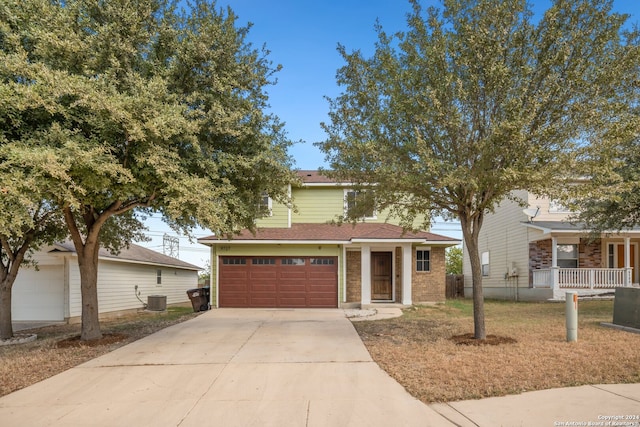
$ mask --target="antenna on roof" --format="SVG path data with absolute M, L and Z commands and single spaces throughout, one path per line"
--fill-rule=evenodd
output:
M 538 215 L 540 208 L 538 205 L 536 208 L 528 208 L 523 210 L 523 213 L 529 218 L 529 222 L 533 222 L 531 221 Z

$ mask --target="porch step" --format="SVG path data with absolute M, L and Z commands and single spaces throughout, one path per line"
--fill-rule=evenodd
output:
M 411 307 L 410 305 L 406 305 L 399 303 L 372 303 L 370 304 L 362 304 L 360 308 L 363 309 L 367 309 L 386 308 L 407 308 Z

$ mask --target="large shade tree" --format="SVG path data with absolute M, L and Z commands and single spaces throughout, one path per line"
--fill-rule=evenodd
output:
M 472 270 L 474 309 L 474 334 L 477 339 L 486 338 L 481 267 L 478 250 L 478 238 L 485 216 L 516 189 L 527 189 L 544 195 L 550 185 L 557 184 L 574 172 L 572 164 L 582 156 L 582 148 L 630 130 L 629 96 L 637 79 L 638 49 L 637 34 L 624 34 L 625 16 L 613 13 L 611 0 L 555 0 L 544 15 L 534 17 L 527 0 L 443 0 L 443 8 L 422 9 L 418 0 L 413 0 L 407 31 L 390 36 L 377 24 L 378 39 L 372 57 L 338 46 L 346 64 L 337 72 L 337 81 L 343 88 L 342 94 L 330 101 L 330 122 L 323 125 L 329 139 L 321 143 L 334 174 L 363 186 L 374 184 L 376 203 L 391 210 L 408 228 L 421 215 L 459 219 Z
M 7 151 L 26 152 L 47 150 L 50 156 L 47 169 L 41 171 L 50 184 L 44 197 L 60 209 L 77 253 L 81 280 L 82 310 L 82 340 L 100 338 L 97 290 L 98 250 L 103 247 L 116 251 L 140 234 L 145 213 L 160 212 L 172 227 L 187 233 L 200 225 L 219 234 L 230 234 L 241 227 L 250 227 L 261 213 L 260 201 L 263 193 L 286 202 L 286 189 L 292 178 L 287 150 L 289 142 L 277 117 L 267 114 L 268 100 L 265 87 L 275 82 L 274 73 L 280 68 L 269 61 L 267 50 L 254 48 L 245 40 L 250 27 L 240 27 L 232 9 L 218 9 L 212 1 L 194 0 L 183 10 L 166 0 L 70 0 L 6 0 L 0 6 L 0 40 L 1 142 Z M 39 168 L 27 153 L 22 159 L 23 168 Z

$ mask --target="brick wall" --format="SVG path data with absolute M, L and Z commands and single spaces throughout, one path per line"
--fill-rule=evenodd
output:
M 346 254 L 347 261 L 346 268 L 346 302 L 361 302 L 361 253 L 358 251 L 347 251 Z
M 546 240 L 538 241 L 529 243 L 529 251 L 530 285 L 532 282 L 532 275 L 531 270 L 544 269 L 552 268 L 552 243 L 550 238 Z M 578 247 L 579 254 L 578 263 L 578 268 L 598 268 L 602 267 L 602 250 L 600 240 L 591 241 L 581 238 Z
M 529 269 L 531 270 L 544 269 L 551 268 L 552 257 L 551 246 L 551 239 L 546 239 L 548 240 L 543 240 L 529 243 Z
M 580 268 L 599 268 L 603 267 L 602 260 L 602 248 L 600 240 L 591 241 L 588 239 L 582 239 L 581 237 L 579 247 L 579 260 L 578 260 Z
M 420 272 L 416 271 L 416 262 L 415 247 L 412 252 L 412 301 L 414 304 L 431 302 L 444 302 L 446 298 L 446 279 L 445 248 L 432 247 L 430 255 L 430 272 Z
M 446 298 L 446 281 L 445 248 L 431 248 L 430 261 L 430 272 L 416 272 L 416 262 L 415 247 L 412 251 L 412 300 L 414 303 L 443 302 Z M 361 302 L 361 253 L 358 251 L 347 251 L 346 302 Z M 396 248 L 394 252 L 395 260 L 395 302 L 402 302 L 402 248 Z

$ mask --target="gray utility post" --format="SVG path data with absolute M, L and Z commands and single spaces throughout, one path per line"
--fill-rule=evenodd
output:
M 566 304 L 565 308 L 567 337 L 567 342 L 573 342 L 577 341 L 578 330 L 578 296 L 577 292 L 566 292 Z

